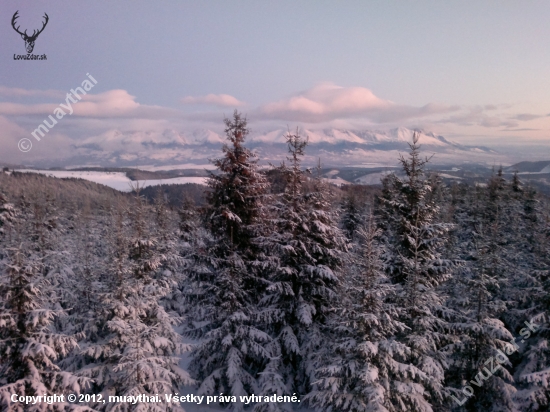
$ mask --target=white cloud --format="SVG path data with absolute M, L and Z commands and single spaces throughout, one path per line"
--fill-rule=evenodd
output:
M 135 101 L 135 96 L 130 95 L 126 90 L 111 90 L 109 91 L 97 94 L 90 94 L 83 96 L 82 100 L 74 104 L 75 114 L 81 116 L 108 117 L 131 114 L 142 106 Z
M 230 95 L 224 94 L 209 94 L 205 96 L 188 96 L 181 99 L 181 102 L 185 104 L 200 104 L 217 106 L 224 107 L 237 107 L 242 106 L 246 103 L 240 101 L 236 98 Z
M 511 131 L 522 132 L 521 141 L 532 139 L 547 139 L 550 117 L 536 114 L 540 107 L 515 109 L 508 105 L 458 106 L 429 103 L 421 107 L 401 104 L 376 96 L 371 90 L 361 87 L 342 87 L 329 83 L 323 83 L 282 100 L 270 102 L 246 113 L 253 131 L 269 132 L 287 126 L 301 126 L 316 130 L 322 127 L 359 130 L 364 129 L 385 129 L 402 126 L 410 128 L 418 127 L 447 136 L 459 136 L 458 141 L 474 133 L 501 136 Z M 102 150 L 121 152 L 138 155 L 156 153 L 190 155 L 181 148 L 201 137 L 185 133 L 197 129 L 207 129 L 223 135 L 223 107 L 230 106 L 234 107 L 244 104 L 231 96 L 222 94 L 183 98 L 187 104 L 211 104 L 200 112 L 167 107 L 142 104 L 126 90 L 111 90 L 94 94 L 92 90 L 77 103 L 73 103 L 74 115 L 66 115 L 31 152 L 24 155 L 24 161 L 35 155 L 50 156 L 69 155 L 73 149 L 86 150 L 92 153 Z M 0 103 L 0 128 L 5 132 L 0 142 L 0 158 L 4 160 L 22 156 L 17 149 L 17 141 L 22 138 L 29 138 L 32 131 L 58 107 L 60 103 L 65 103 L 65 95 L 59 96 L 56 91 L 42 91 L 0 87 L 0 95 L 11 96 Z M 17 99 L 36 96 L 51 97 L 46 103 L 24 103 Z M 523 128 L 528 120 L 530 129 Z
M 96 94 L 89 93 L 81 96 L 81 100 L 79 100 L 75 103 L 71 103 L 71 107 L 74 111 L 71 116 L 69 107 L 61 108 L 65 113 L 67 117 L 87 117 L 110 118 L 124 117 L 139 118 L 165 118 L 181 116 L 181 112 L 176 110 L 159 106 L 142 105 L 136 101 L 136 97 L 129 94 L 126 90 L 111 90 Z M 39 115 L 48 116 L 52 114 L 55 109 L 59 108 L 61 103 L 67 106 L 66 100 L 63 95 L 56 103 L 32 104 L 24 104 L 8 102 L 0 102 L 0 115 L 22 116 L 29 115 Z
M 450 112 L 458 110 L 458 106 L 452 106 L 433 104 L 429 104 L 422 107 L 417 107 L 402 105 L 377 97 L 371 90 L 361 87 L 342 87 L 329 83 L 322 83 L 310 89 L 283 100 L 266 104 L 260 107 L 258 114 L 263 118 L 319 123 L 339 119 L 363 117 L 378 123 L 388 122 L 411 118 L 428 116 L 433 114 Z

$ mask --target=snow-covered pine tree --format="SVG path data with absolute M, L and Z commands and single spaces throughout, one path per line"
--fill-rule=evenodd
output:
M 182 240 L 189 241 L 193 238 L 193 234 L 196 230 L 198 226 L 198 214 L 192 197 L 186 196 L 178 212 L 180 218 L 179 227 L 180 233 L 180 237 Z
M 75 370 L 79 375 L 94 379 L 92 393 L 101 393 L 105 396 L 136 396 L 140 394 L 152 395 L 177 392 L 181 384 L 193 383 L 187 373 L 179 368 L 180 355 L 189 349 L 188 345 L 183 344 L 180 335 L 173 329 L 180 319 L 166 313 L 159 301 L 169 292 L 172 282 L 156 270 L 160 265 L 147 264 L 158 259 L 151 247 L 150 236 L 145 218 L 148 211 L 145 205 L 139 202 L 130 217 L 141 221 L 127 221 L 122 206 L 113 213 L 112 233 L 109 242 L 110 261 L 100 291 L 100 305 L 95 308 L 94 322 L 86 325 L 86 339 L 80 342 L 81 349 L 66 363 L 66 367 Z M 131 411 L 135 407 L 127 403 L 91 404 L 96 408 L 109 411 Z M 156 410 L 181 410 L 177 404 L 155 404 Z M 138 407 L 146 411 L 150 404 L 143 404 Z M 141 245 L 143 253 L 135 259 Z
M 141 279 L 147 282 L 151 275 L 160 267 L 161 263 L 165 258 L 158 249 L 159 240 L 152 231 L 150 227 L 149 212 L 145 198 L 140 194 L 141 188 L 138 184 L 133 187 L 135 195 L 133 201 L 128 209 L 128 213 L 132 228 L 130 238 L 130 263 L 132 264 L 134 272 L 136 278 Z
M 225 131 L 229 144 L 224 144 L 223 148 L 224 156 L 213 161 L 218 173 L 210 173 L 208 184 L 210 190 L 207 194 L 208 207 L 207 212 L 208 225 L 214 234 L 230 240 L 233 248 L 241 250 L 245 250 L 252 246 L 251 238 L 256 235 L 257 223 L 265 212 L 263 205 L 269 186 L 267 179 L 258 169 L 258 157 L 244 146 L 244 142 L 250 131 L 247 127 L 247 119 L 235 110 L 232 120 L 225 118 Z
M 167 310 L 176 312 L 180 316 L 185 317 L 188 310 L 186 299 L 187 291 L 189 286 L 188 271 L 194 264 L 196 253 L 200 249 L 204 250 L 206 248 L 205 239 L 209 239 L 209 234 L 199 222 L 199 214 L 191 197 L 185 195 L 182 207 L 176 212 L 179 217 L 179 222 L 174 219 L 167 219 L 170 223 L 170 227 L 168 231 L 164 236 L 167 240 L 160 243 L 162 250 L 166 250 L 168 264 L 166 269 L 170 270 L 173 274 L 174 278 L 174 285 L 171 289 L 170 293 L 164 297 L 162 303 Z
M 300 166 L 307 140 L 298 133 L 286 135 L 289 151 L 289 166 L 283 165 L 281 169 L 286 179 L 286 189 L 278 201 L 277 229 L 262 241 L 264 246 L 278 256 L 279 263 L 271 269 L 270 284 L 262 301 L 262 312 L 274 340 L 269 345 L 272 361 L 265 372 L 270 378 L 262 389 L 263 393 L 307 393 L 315 379 L 318 358 L 325 349 L 326 327 L 327 318 L 334 309 L 338 300 L 337 292 L 344 254 L 347 250 L 347 240 L 337 225 L 339 218 L 329 201 L 328 188 L 319 177 L 315 180 L 311 192 L 304 191 L 305 173 Z
M 504 285 L 499 264 L 499 248 L 496 243 L 497 221 L 488 227 L 484 227 L 482 222 L 477 222 L 473 236 L 469 241 L 463 238 L 455 251 L 465 260 L 465 264 L 457 270 L 456 276 L 450 284 L 455 298 L 447 303 L 457 310 L 458 314 L 453 325 L 457 340 L 446 348 L 450 354 L 449 369 L 447 373 L 447 383 L 456 387 L 454 409 L 462 411 L 515 411 L 513 396 L 515 390 L 511 383 L 513 379 L 507 368 L 508 364 L 503 364 L 494 375 L 486 369 L 488 359 L 499 357 L 499 351 L 505 352 L 513 336 L 500 317 L 506 309 L 506 303 L 500 295 L 500 290 Z M 467 396 L 460 390 L 466 385 L 476 389 L 471 396 Z M 459 408 L 456 403 L 463 403 Z
M 398 288 L 398 304 L 401 308 L 401 321 L 410 329 L 397 335 L 397 340 L 410 347 L 412 351 L 411 363 L 426 374 L 423 398 L 433 406 L 443 403 L 446 393 L 444 386 L 446 363 L 445 355 L 440 349 L 453 340 L 449 333 L 449 325 L 444 316 L 446 310 L 443 297 L 437 288 L 449 279 L 454 262 L 442 258 L 441 254 L 451 225 L 437 221 L 440 210 L 433 189 L 441 185 L 434 185 L 434 179 L 427 178 L 424 169 L 429 159 L 421 159 L 418 142 L 419 138 L 418 132 L 414 132 L 409 156 L 400 158 L 404 179 L 392 173 L 383 180 L 384 189 L 380 201 L 380 213 L 387 245 L 387 252 L 384 258 L 388 274 Z M 424 401 L 413 406 L 419 411 L 430 410 Z
M 134 188 L 135 193 L 134 200 L 129 209 L 128 213 L 132 228 L 130 240 L 130 258 L 136 276 L 143 279 L 146 284 L 153 278 L 165 282 L 171 283 L 170 289 L 175 288 L 178 282 L 178 270 L 182 264 L 182 260 L 177 249 L 177 239 L 170 227 L 171 221 L 166 200 L 162 194 L 156 196 L 152 210 L 147 204 L 146 199 L 140 194 L 141 188 L 137 184 Z
M 456 196 L 455 219 L 456 223 L 454 255 L 464 261 L 464 267 L 460 269 L 447 290 L 451 298 L 448 303 L 458 311 L 460 319 L 456 322 L 457 330 L 461 336 L 454 347 L 455 353 L 449 372 L 449 385 L 460 387 L 470 380 L 477 381 L 488 374 L 480 365 L 499 350 L 504 352 L 509 345 L 506 341 L 517 335 L 525 326 L 524 322 L 541 312 L 535 303 L 542 291 L 534 269 L 542 267 L 537 262 L 531 242 L 533 232 L 530 227 L 532 216 L 525 212 L 537 203 L 528 202 L 529 208 L 524 208 L 531 190 L 525 190 L 516 173 L 509 184 L 504 178 L 503 172 L 500 168 L 489 180 L 486 186 L 462 187 L 460 196 Z M 475 395 L 461 408 L 469 410 L 485 409 L 490 410 L 518 410 L 512 402 L 530 391 L 514 395 L 515 390 L 511 385 L 512 377 L 508 371 L 512 365 L 507 364 L 481 389 L 476 388 Z M 514 366 L 520 362 L 522 349 L 509 357 Z M 534 343 L 536 339 L 529 339 L 528 344 Z M 516 386 L 519 381 L 516 370 Z
M 154 208 L 155 220 L 157 236 L 163 241 L 167 240 L 168 235 L 170 230 L 170 216 L 168 211 L 169 207 L 167 199 L 165 194 L 160 190 L 158 190 L 155 196 L 154 201 Z
M 391 283 L 385 273 L 381 257 L 382 247 L 378 240 L 381 234 L 374 221 L 374 217 L 370 216 L 365 227 L 359 229 L 357 235 L 361 242 L 348 265 L 348 270 L 341 296 L 343 301 L 338 311 L 331 317 L 332 335 L 328 345 L 332 356 L 328 357 L 319 371 L 319 379 L 314 386 L 314 390 L 305 397 L 318 411 L 334 411 L 351 412 L 382 411 L 395 412 L 421 410 L 430 410 L 430 405 L 424 397 L 423 387 L 428 384 L 426 374 L 408 362 L 412 351 L 406 344 L 397 341 L 392 337 L 399 332 L 405 332 L 409 329 L 398 320 L 400 316 L 399 311 L 394 302 L 396 286 Z
M 16 211 L 14 207 L 11 203 L 8 203 L 7 199 L 0 191 L 0 242 L 5 241 L 5 238 L 11 236 L 11 230 L 15 221 L 16 217 Z
M 3 262 L 0 269 L 0 409 L 11 412 L 28 411 L 63 411 L 74 409 L 86 410 L 76 405 L 73 409 L 67 402 L 50 404 L 42 402 L 31 405 L 23 403 L 12 403 L 10 397 L 14 394 L 21 396 L 38 396 L 69 393 L 80 393 L 89 384 L 89 380 L 60 369 L 56 363 L 67 355 L 78 345 L 73 337 L 56 333 L 53 327 L 53 319 L 63 313 L 49 309 L 48 297 L 50 286 L 45 278 L 41 274 L 41 262 L 21 248 L 8 250 L 11 254 L 9 262 Z
M 102 255 L 102 234 L 103 223 L 107 229 L 109 224 L 101 220 L 97 213 L 93 213 L 91 209 L 89 199 L 84 199 L 82 208 L 79 213 L 71 223 L 74 232 L 61 237 L 57 249 L 63 251 L 61 254 L 63 258 L 55 268 L 48 273 L 48 279 L 54 288 L 55 293 L 51 295 L 50 300 L 67 311 L 67 316 L 56 317 L 56 328 L 79 339 L 83 338 L 83 330 L 95 322 L 95 312 L 100 303 L 99 297 L 103 284 L 100 278 L 106 266 Z M 64 359 L 63 363 L 69 362 Z
M 548 199 L 538 195 L 532 187 L 524 187 L 520 182 L 523 217 L 523 224 L 516 236 L 524 242 L 515 245 L 516 253 L 520 252 L 521 259 L 516 259 L 523 265 L 516 265 L 510 284 L 510 289 L 514 290 L 515 316 L 514 329 L 524 342 L 520 342 L 519 357 L 514 375 L 516 386 L 518 390 L 514 397 L 518 408 L 523 411 L 544 411 L 550 407 L 550 387 L 548 383 L 550 379 L 550 214 Z M 533 325 L 534 330 L 526 329 L 525 320 Z M 519 279 L 515 276 L 518 272 L 522 275 Z
M 349 188 L 345 195 L 342 206 L 343 211 L 341 219 L 343 228 L 349 240 L 354 240 L 355 232 L 360 228 L 363 219 L 362 212 L 359 202 L 359 200 L 354 192 Z
M 155 198 L 154 207 L 155 219 L 155 223 L 153 231 L 158 241 L 157 249 L 164 257 L 161 268 L 161 270 L 168 270 L 173 276 L 175 282 L 180 281 L 182 274 L 180 272 L 184 264 L 179 248 L 181 238 L 177 229 L 175 216 L 164 193 L 159 192 Z
M 540 229 L 544 228 L 537 202 L 531 188 L 524 187 L 516 172 L 509 183 L 497 175 L 489 180 L 489 189 L 493 186 L 492 181 L 498 179 L 502 182 L 498 187 L 496 195 L 491 196 L 487 204 L 498 203 L 495 209 L 499 212 L 491 218 L 494 223 L 489 228 L 494 228 L 492 241 L 498 249 L 498 255 L 494 260 L 494 265 L 500 274 L 502 287 L 499 292 L 500 298 L 507 303 L 507 308 L 502 317 L 509 330 L 516 334 L 524 327 L 525 320 L 541 313 L 535 302 L 539 303 L 542 290 L 542 283 L 537 271 L 548 269 L 545 261 L 546 252 L 541 254 L 541 246 L 547 243 Z M 490 196 L 493 191 L 489 190 Z
M 522 339 L 528 343 L 521 353 L 521 357 L 514 374 L 516 385 L 518 390 L 514 397 L 517 406 L 519 410 L 531 412 L 547 411 L 550 406 L 550 387 L 548 383 L 550 379 L 550 320 L 549 316 L 550 310 L 550 265 L 547 261 L 545 270 L 536 270 L 535 274 L 542 279 L 541 293 L 534 300 L 538 314 L 531 317 L 527 322 L 532 325 L 531 329 L 522 328 L 520 332 Z M 547 256 L 550 256 L 550 249 L 547 245 Z M 550 224 L 545 228 L 550 234 Z
M 28 197 L 33 200 L 27 205 L 23 199 L 20 222 L 16 230 L 20 245 L 24 245 L 26 251 L 35 255 L 35 260 L 40 262 L 40 272 L 36 275 L 48 285 L 48 293 L 44 301 L 45 309 L 52 310 L 59 315 L 53 317 L 50 329 L 69 335 L 74 339 L 74 329 L 66 326 L 71 326 L 71 319 L 67 316 L 79 302 L 74 293 L 77 282 L 71 267 L 71 257 L 69 251 L 72 247 L 70 238 L 66 234 L 66 229 L 60 222 L 67 221 L 59 209 L 62 205 L 57 201 L 55 193 L 51 188 L 43 188 L 39 186 L 38 182 L 34 182 L 27 190 L 32 194 Z
M 85 204 L 76 223 L 78 238 L 76 245 L 75 255 L 78 256 L 78 263 L 75 268 L 75 274 L 78 280 L 75 290 L 79 291 L 75 294 L 80 303 L 74 312 L 88 313 L 92 313 L 98 302 L 96 290 L 95 290 L 98 285 L 99 277 L 102 268 L 97 255 L 97 246 L 99 242 L 99 234 L 97 233 L 94 220 L 100 219 L 101 217 L 92 215 L 89 199 Z
M 258 394 L 257 375 L 269 360 L 264 346 L 269 340 L 269 336 L 258 328 L 257 302 L 264 285 L 260 252 L 255 241 L 256 237 L 265 230 L 263 222 L 266 211 L 264 203 L 269 186 L 265 176 L 258 171 L 258 158 L 243 144 L 249 132 L 246 119 L 235 110 L 232 119 L 225 119 L 227 142 L 223 147 L 224 156 L 213 161 L 218 173 L 212 173 L 207 181 L 210 191 L 207 196 L 206 220 L 211 236 L 194 256 L 194 263 L 188 272 L 191 283 L 187 295 L 192 323 L 187 335 L 201 340 L 194 350 L 191 369 L 200 382 L 199 393 L 204 394 L 222 393 L 233 397 L 238 401 L 240 395 Z M 236 410 L 242 410 L 243 406 L 239 402 L 229 405 Z
M 43 258 L 47 256 L 52 257 L 50 252 L 56 250 L 57 237 L 58 233 L 58 223 L 59 215 L 54 194 L 50 191 L 38 191 L 33 193 L 29 196 L 32 200 L 30 204 L 30 221 L 29 232 L 30 238 L 34 243 L 36 248 L 40 250 Z M 46 271 L 49 271 L 50 263 L 55 264 L 55 262 L 50 262 L 49 258 L 42 262 L 46 265 Z

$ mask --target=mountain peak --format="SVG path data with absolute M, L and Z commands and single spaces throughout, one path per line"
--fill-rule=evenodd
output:
M 88 138 L 73 146 L 73 152 L 64 159 L 48 159 L 36 164 L 59 166 L 70 164 L 105 164 L 123 166 L 138 166 L 142 164 L 152 164 L 156 165 L 184 163 L 203 163 L 219 155 L 221 147 L 226 141 L 226 137 L 209 129 L 199 129 L 184 131 L 169 129 L 158 131 L 122 131 L 118 129 L 113 129 L 102 134 Z M 309 129 L 301 130 L 301 134 L 309 137 L 309 143 L 306 153 L 305 163 L 314 163 L 319 157 L 327 164 L 343 166 L 375 161 L 377 163 L 394 164 L 402 153 L 408 151 L 414 131 L 403 126 L 389 130 L 358 130 L 338 128 Z M 474 147 L 462 145 L 428 131 L 420 130 L 419 144 L 422 150 L 430 154 L 436 154 L 437 162 L 442 163 L 469 161 L 511 163 L 504 156 L 484 147 Z M 246 144 L 256 151 L 263 162 L 275 162 L 284 160 L 287 154 L 286 135 L 289 131 L 285 128 L 251 133 Z

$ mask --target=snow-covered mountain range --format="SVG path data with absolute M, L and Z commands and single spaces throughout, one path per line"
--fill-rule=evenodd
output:
M 224 135 L 211 130 L 203 129 L 191 131 L 180 131 L 167 129 L 161 132 L 153 131 L 139 131 L 123 132 L 115 129 L 86 139 L 76 143 L 63 159 L 46 159 L 41 163 L 55 166 L 78 165 L 123 166 L 156 165 L 175 165 L 179 163 L 190 163 L 203 164 L 212 158 L 219 157 L 221 146 L 226 140 Z M 322 163 L 328 166 L 349 166 L 371 164 L 389 165 L 396 163 L 399 155 L 408 149 L 408 144 L 412 139 L 413 130 L 400 128 L 384 131 L 358 130 L 331 129 L 301 130 L 303 136 L 308 136 L 309 144 L 306 150 L 305 163 L 315 163 L 320 158 Z M 427 131 L 420 131 L 420 143 L 426 155 L 434 155 L 434 161 L 441 164 L 469 162 L 490 163 L 508 163 L 504 155 L 483 146 L 468 146 L 462 145 Z M 285 159 L 286 151 L 285 136 L 288 132 L 287 128 L 263 131 L 252 131 L 247 141 L 247 146 L 257 151 L 263 163 L 276 163 Z

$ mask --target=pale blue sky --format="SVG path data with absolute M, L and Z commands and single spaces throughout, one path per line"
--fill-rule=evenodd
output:
M 0 87 L 0 101 L 5 103 L 0 117 L 26 130 L 33 123 L 29 113 L 13 113 L 9 104 L 60 103 L 59 99 L 37 94 L 21 98 L 12 89 L 67 91 L 81 83 L 86 73 L 91 73 L 99 82 L 93 93 L 123 90 L 143 107 L 158 106 L 179 112 L 171 117 L 189 120 L 198 111 L 206 123 L 232 111 L 231 100 L 220 101 L 218 106 L 180 103 L 187 96 L 187 102 L 201 102 L 207 94 L 228 95 L 244 103 L 239 108 L 248 113 L 251 121 L 283 124 L 305 122 L 355 127 L 415 126 L 427 128 L 464 141 L 546 141 L 550 127 L 550 1 L 366 1 L 221 1 L 74 1 L 26 1 L 2 0 L 0 7 Z M 24 42 L 10 25 L 11 17 L 18 9 L 22 28 L 39 28 L 44 11 L 50 16 L 49 24 L 36 42 L 34 54 L 46 53 L 49 60 L 42 62 L 13 61 L 13 54 L 24 54 Z M 340 88 L 340 99 L 358 91 L 357 108 L 334 104 L 335 95 L 325 91 Z M 92 121 L 88 116 L 82 124 L 83 131 Z M 372 93 L 374 98 L 365 103 L 365 94 Z M 102 116 L 92 116 L 95 123 L 102 122 Z M 131 113 L 124 116 L 139 119 L 139 115 Z

